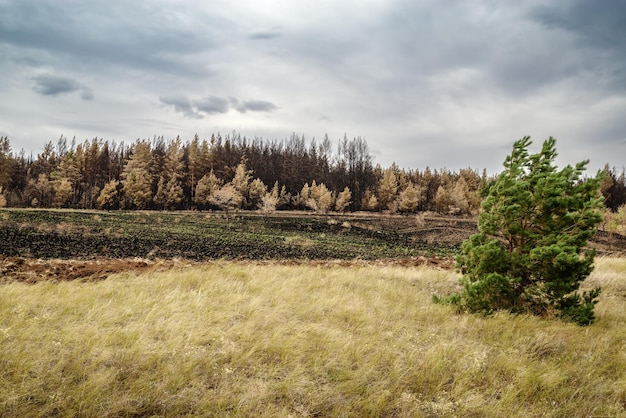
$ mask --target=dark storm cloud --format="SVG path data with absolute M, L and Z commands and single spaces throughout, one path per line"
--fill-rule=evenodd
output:
M 164 105 L 173 106 L 175 111 L 183 114 L 184 116 L 197 119 L 202 118 L 206 115 L 217 114 L 224 114 L 233 109 L 240 113 L 246 113 L 247 111 L 256 112 L 271 112 L 279 109 L 276 105 L 268 101 L 262 100 L 247 100 L 241 101 L 233 97 L 225 98 L 214 96 L 210 96 L 197 100 L 192 100 L 183 95 L 176 95 L 172 96 L 162 96 L 158 98 Z
M 58 96 L 64 94 L 81 91 L 81 97 L 85 100 L 93 100 L 94 95 L 92 90 L 82 85 L 75 80 L 70 78 L 48 75 L 42 75 L 34 77 L 35 85 L 32 90 L 44 96 Z

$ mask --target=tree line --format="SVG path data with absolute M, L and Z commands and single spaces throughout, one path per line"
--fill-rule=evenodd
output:
M 13 152 L 8 137 L 0 137 L 0 206 L 123 210 L 142 209 L 156 210 L 215 209 L 228 211 L 238 209 L 267 211 L 297 209 L 321 212 L 376 211 L 391 213 L 412 213 L 423 211 L 462 215 L 476 213 L 494 178 L 470 168 L 453 171 L 446 169 L 403 169 L 394 164 L 386 168 L 374 163 L 366 141 L 360 137 L 349 139 L 345 136 L 333 142 L 326 136 L 320 141 L 295 134 L 283 140 L 250 139 L 235 132 L 227 135 L 214 134 L 208 139 L 201 139 L 196 134 L 192 140 L 156 138 L 151 140 L 139 139 L 130 144 L 111 142 L 96 138 L 78 143 L 63 136 L 55 143 L 48 141 L 36 156 Z M 626 202 L 626 182 L 623 174 L 606 166 L 601 188 L 607 207 L 615 211 Z

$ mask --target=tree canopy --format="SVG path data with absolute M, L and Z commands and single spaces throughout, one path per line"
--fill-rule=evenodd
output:
M 207 140 L 195 135 L 191 141 L 158 137 L 151 140 L 139 139 L 131 143 L 108 141 L 96 138 L 79 143 L 61 136 L 55 146 L 50 140 L 36 156 L 12 152 L 8 137 L 0 137 L 0 200 L 8 207 L 58 207 L 84 209 L 103 208 L 110 209 L 215 209 L 219 207 L 210 203 L 210 194 L 234 181 L 242 197 L 242 209 L 257 210 L 269 189 L 278 182 L 280 195 L 276 202 L 276 210 L 303 208 L 307 206 L 299 194 L 305 184 L 325 185 L 335 203 L 328 208 L 339 212 L 364 210 L 406 214 L 428 211 L 465 216 L 477 213 L 488 188 L 496 178 L 469 168 L 453 171 L 443 168 L 401 168 L 394 164 L 386 168 L 374 163 L 365 140 L 359 137 L 350 140 L 345 136 L 334 145 L 326 135 L 321 142 L 295 134 L 283 140 L 267 141 L 257 137 L 249 139 L 234 132 L 228 135 L 213 134 Z M 607 207 L 615 214 L 626 201 L 626 176 L 606 166 L 601 187 Z M 328 204 L 328 194 L 321 202 L 320 211 Z M 200 196 L 195 195 L 204 176 L 208 176 L 200 187 Z M 351 196 L 339 197 L 347 189 Z

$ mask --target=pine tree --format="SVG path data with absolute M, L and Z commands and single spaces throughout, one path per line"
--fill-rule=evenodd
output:
M 257 208 L 266 194 L 267 192 L 267 186 L 260 180 L 262 179 L 257 178 L 250 183 L 248 192 L 249 200 L 249 206 L 252 208 Z
M 455 184 L 450 193 L 450 197 L 452 204 L 453 209 L 452 211 L 457 214 L 468 214 L 470 208 L 469 195 L 469 191 L 468 186 L 464 178 L 460 177 Z
M 54 195 L 53 202 L 53 206 L 57 208 L 61 208 L 65 206 L 70 198 L 72 193 L 73 187 L 72 182 L 67 178 L 60 178 L 56 179 L 52 182 L 53 186 Z
M 218 207 L 222 210 L 226 212 L 226 216 L 228 217 L 231 210 L 237 209 L 241 207 L 242 203 L 242 197 L 238 190 L 237 190 L 231 182 L 227 183 L 209 197 L 209 203 L 214 206 Z
M 144 209 L 152 202 L 152 194 L 150 176 L 148 172 L 139 169 L 135 169 L 125 174 L 125 177 L 123 181 L 123 190 L 126 198 L 125 207 L 128 207 L 140 209 Z
M 238 193 L 241 198 L 240 201 L 239 207 L 246 206 L 248 205 L 249 188 L 251 183 L 252 171 L 247 169 L 247 159 L 244 157 L 242 157 L 240 163 L 236 166 L 235 174 L 231 182 L 233 187 Z
M 133 208 L 144 209 L 152 202 L 152 182 L 153 176 L 150 169 L 151 154 L 150 149 L 150 144 L 143 141 L 137 141 L 133 147 L 133 153 L 123 170 L 121 174 L 122 179 L 123 191 L 125 198 L 124 205 L 128 208 Z
M 490 312 L 501 309 L 513 312 L 528 312 L 540 315 L 556 314 L 582 325 L 594 322 L 594 307 L 600 288 L 578 293 L 579 285 L 592 271 L 595 252 L 587 246 L 602 218 L 603 200 L 599 192 L 601 174 L 591 178 L 582 178 L 588 160 L 559 170 L 553 165 L 556 154 L 554 138 L 545 141 L 540 153 L 529 155 L 527 149 L 531 142 L 528 136 L 514 143 L 513 152 L 504 162 L 505 171 L 499 175 L 482 204 L 482 210 L 479 216 L 479 233 L 471 236 L 462 246 L 462 252 L 457 259 L 457 266 L 463 274 L 464 292 L 451 299 L 471 311 Z
M 189 198 L 189 202 L 195 202 L 195 191 L 197 183 L 200 177 L 198 175 L 200 171 L 200 142 L 197 132 L 188 147 L 188 165 L 187 176 L 189 184 L 189 190 L 190 194 Z
M 310 200 L 316 211 L 322 213 L 327 213 L 332 206 L 334 199 L 333 193 L 322 183 L 318 185 L 314 182 L 311 188 L 311 196 Z
M 165 179 L 163 176 L 160 176 L 157 185 L 157 190 L 153 198 L 154 203 L 158 209 L 165 209 L 167 202 L 167 197 Z
M 409 213 L 414 212 L 417 208 L 421 199 L 421 191 L 410 182 L 406 188 L 400 193 L 399 202 L 399 210 L 402 212 Z
M 374 211 L 378 209 L 378 200 L 375 194 L 370 191 L 371 190 L 366 190 L 364 194 L 363 195 L 361 203 L 361 208 L 364 210 Z
M 271 191 L 265 193 L 261 200 L 258 204 L 258 207 L 260 211 L 266 214 L 275 211 L 279 201 L 279 196 L 278 183 L 277 181 Z
M 208 174 L 204 175 L 199 181 L 196 187 L 195 196 L 195 203 L 202 208 L 209 204 L 212 196 L 220 189 L 222 185 L 222 181 L 216 177 L 212 169 Z
M 120 183 L 116 180 L 112 180 L 105 184 L 97 199 L 97 203 L 100 208 L 109 210 L 116 205 L 117 197 L 118 193 L 117 188 Z
M 160 174 L 159 185 L 162 189 L 162 194 L 164 198 L 162 204 L 168 209 L 175 209 L 180 205 L 184 198 L 184 192 L 182 187 L 181 180 L 184 176 L 184 165 L 183 163 L 184 151 L 182 147 L 180 138 L 178 136 L 175 140 L 169 143 L 165 158 L 165 166 Z M 158 186 L 155 198 L 155 204 L 158 196 L 160 198 Z
M 295 200 L 295 205 L 302 208 L 307 208 L 311 197 L 311 189 L 307 182 L 305 183 L 300 192 L 296 197 Z
M 180 205 L 184 198 L 184 192 L 179 182 L 177 181 L 174 175 L 167 184 L 166 187 L 166 209 L 176 209 Z
M 36 179 L 30 179 L 28 184 L 24 193 L 26 196 L 32 207 L 50 207 L 52 202 L 52 195 L 53 189 L 52 184 L 49 180 L 47 174 L 41 173 Z
M 437 190 L 435 198 L 435 205 L 437 212 L 442 213 L 448 214 L 450 211 L 453 203 L 451 195 L 447 188 L 442 185 L 440 185 Z
M 387 209 L 394 212 L 397 207 L 394 203 L 396 202 L 398 187 L 398 182 L 396 174 L 396 168 L 393 164 L 392 167 L 384 171 L 383 177 L 380 182 L 378 190 L 378 203 L 382 209 Z
M 4 136 L 5 137 L 0 137 L 0 187 L 7 188 L 11 182 L 13 174 L 14 161 L 11 157 L 11 148 L 10 143 L 8 137 Z

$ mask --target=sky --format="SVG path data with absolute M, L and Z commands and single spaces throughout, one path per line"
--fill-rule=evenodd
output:
M 269 141 L 287 139 L 294 133 L 320 142 L 326 133 L 334 144 L 344 137 L 365 139 L 376 164 L 413 169 L 470 168 L 498 173 L 515 140 L 531 135 L 534 153 L 548 136 L 556 137 L 559 166 L 590 159 L 589 169 L 595 171 L 607 164 L 621 171 L 626 164 L 626 0 L 297 0 L 105 0 L 0 0 L 0 135 L 9 137 L 13 151 L 36 155 L 49 140 L 55 143 L 61 135 L 81 141 L 94 138 L 127 143 L 156 136 L 209 139 L 211 135 L 236 133 Z

